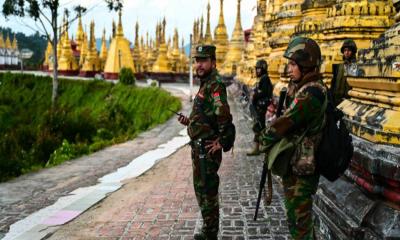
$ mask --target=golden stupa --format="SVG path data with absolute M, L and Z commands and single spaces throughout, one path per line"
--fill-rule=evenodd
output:
M 43 70 L 49 70 L 50 68 L 53 69 L 53 64 L 52 57 L 51 57 L 53 54 L 53 49 L 52 45 L 50 41 L 48 41 L 45 53 L 45 57 L 43 65 Z M 1 47 L 1 34 L 0 37 L 0 49 Z
M 79 50 L 80 52 L 82 45 L 85 35 L 83 29 L 81 16 L 79 14 L 78 21 L 78 27 L 76 35 L 76 39 L 75 41 L 77 45 L 77 50 Z
M 7 49 L 11 49 L 12 47 L 11 41 L 8 33 L 6 38 L 5 45 L 6 50 Z
M 237 13 L 235 26 L 233 31 L 231 40 L 229 44 L 229 49 L 225 58 L 227 58 L 222 66 L 221 73 L 225 75 L 236 75 L 238 64 L 242 59 L 242 57 L 244 46 L 244 34 L 241 23 L 241 14 L 240 12 L 241 0 L 238 0 L 237 5 Z
M 207 16 L 206 31 L 204 36 L 204 40 L 203 43 L 206 44 L 213 44 L 212 33 L 211 35 L 210 18 L 210 11 L 211 7 L 210 6 L 210 2 L 208 2 L 207 9 Z
M 0 48 L 3 48 L 1 49 L 5 48 L 5 42 L 4 41 L 2 32 L 0 32 Z
M 108 51 L 106 41 L 106 33 L 105 29 L 103 30 L 102 41 L 100 53 L 100 56 L 99 56 L 101 64 L 101 69 L 104 69 L 106 60 L 107 60 Z
M 79 72 L 79 67 L 77 62 L 73 54 L 73 52 L 71 48 L 71 44 L 68 33 L 67 28 L 68 30 L 68 19 L 65 19 L 64 24 L 64 34 L 61 40 L 60 39 L 61 43 L 61 54 L 59 57 L 58 66 L 58 70 L 60 74 L 65 75 L 75 75 Z
M 214 34 L 214 43 L 216 47 L 217 68 L 221 66 L 225 60 L 225 57 L 228 50 L 228 43 L 229 45 L 227 30 L 225 25 L 223 8 L 223 4 L 224 0 L 220 0 L 220 12 L 219 17 L 218 24 L 215 29 Z
M 96 43 L 94 31 L 95 24 L 93 20 L 90 25 L 90 38 L 89 42 L 88 49 L 83 65 L 80 72 L 80 76 L 87 77 L 92 77 L 101 70 L 101 61 L 98 55 L 97 49 L 96 47 Z
M 140 49 L 139 38 L 139 24 L 140 23 L 136 22 L 135 27 L 135 38 L 133 52 L 132 54 L 135 68 L 138 72 L 142 72 L 142 65 Z
M 121 68 L 130 68 L 134 73 L 135 71 L 134 64 L 130 47 L 130 43 L 124 36 L 121 17 L 123 13 L 119 12 L 119 20 L 117 30 L 114 38 L 113 38 L 109 48 L 109 52 L 107 58 L 104 70 L 104 74 L 106 79 L 117 79 Z
M 165 21 L 165 17 L 162 24 L 161 32 L 160 30 L 159 34 L 160 32 L 159 48 L 157 60 L 155 62 L 152 68 L 152 72 L 159 73 L 167 73 L 172 71 L 171 68 L 167 54 L 168 48 L 167 50 L 167 45 L 165 41 L 166 19 Z

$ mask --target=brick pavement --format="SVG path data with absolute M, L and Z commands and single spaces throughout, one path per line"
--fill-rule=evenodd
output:
M 51 239 L 63 239 L 67 236 L 71 239 L 109 239 L 134 240 L 138 239 L 181 240 L 193 239 L 193 234 L 201 228 L 201 218 L 192 186 L 192 174 L 190 158 L 190 147 L 186 146 L 167 159 L 163 161 L 148 173 L 135 180 L 139 181 L 147 177 L 158 180 L 157 184 L 146 190 L 141 191 L 129 199 L 125 199 L 122 193 L 116 198 L 121 200 L 121 204 L 102 211 L 101 216 L 97 213 L 81 218 L 81 226 L 71 227 L 69 232 L 61 228 Z M 282 203 L 282 187 L 274 178 L 274 192 L 272 204 L 265 211 L 262 203 L 260 208 L 258 221 L 252 221 L 255 208 L 262 163 L 260 157 L 247 157 L 245 153 L 252 141 L 252 136 L 249 121 L 243 118 L 243 114 L 238 111 L 239 107 L 231 103 L 237 132 L 236 144 L 233 155 L 229 153 L 223 155 L 223 162 L 219 172 L 221 177 L 220 192 L 220 239 L 224 240 L 257 239 L 289 239 L 287 226 Z M 166 169 L 166 176 L 159 176 L 159 169 Z M 124 186 L 124 188 L 136 188 L 131 186 Z

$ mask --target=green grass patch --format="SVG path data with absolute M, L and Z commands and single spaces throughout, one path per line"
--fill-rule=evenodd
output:
M 56 165 L 68 160 L 96 151 L 110 145 L 132 139 L 140 133 L 168 120 L 173 114 L 166 109 L 180 110 L 181 106 L 179 99 L 158 88 L 141 88 L 130 85 L 115 84 L 99 81 L 60 80 L 60 95 L 58 105 L 52 112 L 51 107 L 52 78 L 6 73 L 0 73 L 0 181 L 4 181 L 28 172 Z

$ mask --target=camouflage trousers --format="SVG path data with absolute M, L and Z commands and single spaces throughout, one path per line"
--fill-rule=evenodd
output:
M 204 168 L 205 173 L 202 178 L 201 169 L 201 165 L 199 157 L 199 147 L 192 145 L 192 151 L 191 153 L 192 157 L 193 179 L 194 190 L 199 207 L 200 208 L 203 220 L 203 226 L 202 231 L 211 239 L 216 239 L 219 229 L 219 200 L 218 195 L 219 181 L 218 170 L 220 166 L 222 158 L 222 151 L 218 151 L 213 154 L 207 154 Z M 205 181 L 203 181 L 203 177 Z
M 312 216 L 312 197 L 316 192 L 318 186 L 319 178 L 319 174 L 310 175 L 304 176 L 299 176 L 290 174 L 282 178 L 284 187 L 285 199 L 285 205 L 286 211 L 290 234 L 294 240 L 315 240 L 314 229 L 314 224 Z
M 266 111 L 257 111 L 256 113 L 256 117 L 255 117 L 252 129 L 254 133 L 254 142 L 259 143 L 259 138 L 262 131 L 266 126 L 265 122 L 266 120 Z

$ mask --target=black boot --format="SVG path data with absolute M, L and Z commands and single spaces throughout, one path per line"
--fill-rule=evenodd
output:
M 194 236 L 194 240 L 206 240 L 207 239 L 205 234 L 201 232 L 202 233 L 196 233 Z

